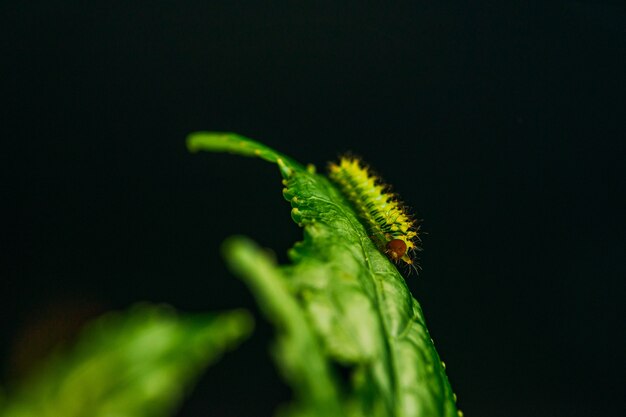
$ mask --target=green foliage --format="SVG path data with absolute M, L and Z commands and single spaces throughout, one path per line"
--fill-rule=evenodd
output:
M 51 360 L 43 370 L 21 386 L 4 407 L 0 407 L 0 417 L 111 417 L 115 416 L 154 417 L 170 415 L 182 399 L 186 389 L 208 364 L 218 359 L 223 352 L 233 347 L 249 334 L 252 328 L 252 320 L 247 312 L 238 311 L 216 315 L 177 316 L 170 308 L 144 305 L 138 305 L 126 313 L 109 313 L 89 325 L 73 350 Z
M 262 158 L 277 164 L 283 177 L 283 195 L 292 204 L 292 218 L 304 228 L 304 239 L 290 251 L 291 265 L 276 266 L 264 251 L 245 238 L 233 238 L 225 244 L 225 255 L 233 270 L 248 283 L 267 316 L 279 329 L 275 357 L 285 377 L 292 386 L 296 395 L 296 402 L 283 412 L 291 416 L 344 416 L 449 417 L 457 415 L 455 400 L 443 367 L 427 330 L 423 314 L 418 302 L 412 297 L 403 278 L 394 265 L 375 246 L 351 206 L 333 184 L 326 178 L 261 144 L 235 134 L 200 132 L 188 137 L 189 150 L 221 151 Z M 348 382 L 341 381 L 336 372 L 337 365 L 349 369 Z
M 233 237 L 224 244 L 224 254 L 233 271 L 244 279 L 256 297 L 262 310 L 279 331 L 273 353 L 280 370 L 295 392 L 294 402 L 279 409 L 279 415 L 293 417 L 457 417 L 455 400 L 443 367 L 427 330 L 422 312 L 395 266 L 377 249 L 348 201 L 326 177 L 257 142 L 230 133 L 195 133 L 188 138 L 188 149 L 227 152 L 264 159 L 278 165 L 285 185 L 283 195 L 292 205 L 292 218 L 304 229 L 304 239 L 290 250 L 291 264 L 278 266 L 268 254 L 244 237 Z M 251 316 L 241 311 L 212 315 L 178 316 L 170 308 L 140 305 L 125 313 L 110 313 L 92 323 L 84 332 L 75 348 L 51 359 L 41 371 L 0 402 L 0 417 L 156 417 L 169 415 L 181 401 L 185 391 L 205 367 L 248 335 L 252 327 Z

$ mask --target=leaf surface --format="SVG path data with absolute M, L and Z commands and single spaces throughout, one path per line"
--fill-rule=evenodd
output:
M 85 330 L 74 348 L 52 359 L 42 371 L 35 375 L 18 390 L 0 410 L 1 417 L 126 417 L 157 417 L 171 415 L 196 377 L 211 363 L 219 358 L 223 352 L 235 346 L 252 331 L 252 317 L 242 310 L 216 315 L 177 315 L 171 308 L 141 304 L 124 313 L 109 313 L 91 323 Z

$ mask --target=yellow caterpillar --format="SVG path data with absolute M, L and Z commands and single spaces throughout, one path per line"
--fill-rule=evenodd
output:
M 415 250 L 419 250 L 419 226 L 412 216 L 408 214 L 405 207 L 395 194 L 388 191 L 388 187 L 357 157 L 349 156 L 340 157 L 339 163 L 329 163 L 329 177 L 338 184 L 343 193 L 353 205 L 364 222 L 372 239 L 380 251 L 384 253 L 394 262 L 402 261 L 415 268 L 412 256 Z

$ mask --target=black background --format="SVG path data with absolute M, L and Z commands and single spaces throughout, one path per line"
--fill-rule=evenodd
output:
M 321 169 L 341 152 L 352 151 L 363 156 L 423 219 L 424 241 L 421 276 L 408 278 L 410 287 L 424 309 L 429 327 L 466 416 L 619 415 L 624 409 L 624 295 L 625 215 L 626 9 L 618 3 L 564 2 L 531 6 L 523 2 L 414 2 L 391 6 L 326 2 L 315 4 L 250 2 L 38 2 L 4 2 L 0 7 L 2 71 L 2 195 L 1 344 L 5 382 L 14 379 L 52 342 L 69 338 L 77 324 L 99 312 L 145 300 L 168 303 L 185 312 L 243 307 L 256 311 L 249 290 L 225 269 L 218 245 L 230 234 L 244 234 L 275 250 L 279 260 L 302 233 L 291 221 L 276 168 L 264 162 L 227 155 L 188 154 L 183 141 L 187 133 L 198 130 L 237 131 Z M 273 330 L 259 318 L 256 336 L 211 368 L 181 410 L 180 415 L 270 415 L 275 406 L 291 396 L 266 354 Z

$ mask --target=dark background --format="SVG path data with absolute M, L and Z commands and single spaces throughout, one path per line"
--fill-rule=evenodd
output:
M 102 311 L 144 300 L 168 303 L 185 312 L 246 307 L 256 311 L 249 291 L 225 269 L 218 245 L 231 234 L 245 234 L 276 251 L 279 260 L 302 233 L 291 221 L 276 168 L 264 162 L 227 155 L 187 153 L 184 142 L 187 133 L 198 130 L 237 131 L 320 168 L 343 151 L 357 152 L 388 180 L 423 220 L 424 251 L 421 255 L 422 274 L 407 281 L 424 308 L 430 329 L 466 416 L 558 416 L 619 415 L 624 409 L 624 339 L 625 215 L 626 8 L 618 3 L 564 2 L 530 6 L 522 2 L 413 2 L 400 6 L 320 3 L 210 2 L 38 2 L 3 2 L 0 8 L 2 131 L 0 157 L 2 217 L 1 312 L 0 339 L 5 383 L 26 372 L 54 341 L 70 340 L 78 324 Z M 266 354 L 273 330 L 261 320 L 254 337 L 209 370 L 179 415 L 270 415 L 275 406 L 291 397 Z

